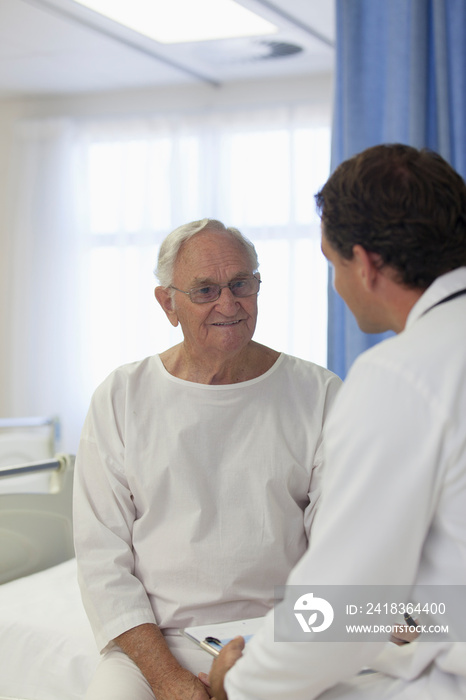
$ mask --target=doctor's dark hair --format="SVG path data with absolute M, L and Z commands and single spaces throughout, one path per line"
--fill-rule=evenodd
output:
M 419 150 L 401 143 L 374 146 L 347 160 L 338 167 L 315 197 L 327 242 L 345 259 L 353 259 L 353 245 L 359 244 L 367 251 L 380 255 L 381 266 L 390 266 L 396 273 L 398 282 L 412 288 L 426 289 L 438 276 L 466 264 L 466 184 L 457 172 L 438 154 L 427 149 Z
M 201 220 L 188 223 L 177 228 L 166 236 L 160 247 L 158 258 L 158 263 L 154 273 L 162 286 L 167 288 L 173 284 L 174 267 L 179 252 L 183 244 L 197 234 L 205 230 L 213 231 L 222 235 L 233 236 L 244 249 L 253 269 L 252 272 L 256 272 L 259 266 L 258 258 L 254 245 L 237 229 L 233 227 L 226 227 L 221 221 L 206 218 Z

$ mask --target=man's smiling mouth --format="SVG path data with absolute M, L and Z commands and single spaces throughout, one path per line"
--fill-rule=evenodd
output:
M 242 318 L 238 320 L 229 322 L 220 322 L 214 323 L 211 325 L 218 326 L 228 326 L 235 325 L 241 322 Z

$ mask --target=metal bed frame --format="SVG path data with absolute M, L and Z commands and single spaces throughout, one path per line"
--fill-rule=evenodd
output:
M 74 456 L 69 454 L 61 454 L 49 459 L 10 466 L 0 467 L 0 481 L 32 474 L 42 473 L 48 475 L 48 487 L 45 493 L 14 493 L 0 493 L 0 584 L 46 569 L 74 557 L 72 518 L 72 491 Z

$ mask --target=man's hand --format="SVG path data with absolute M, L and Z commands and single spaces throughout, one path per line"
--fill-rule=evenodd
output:
M 149 683 L 157 700 L 208 700 L 210 696 L 208 689 L 197 677 L 179 664 L 169 649 L 163 635 L 157 626 L 152 624 L 143 624 L 127 631 L 114 640 L 127 655 L 139 668 Z
M 242 655 L 245 644 L 244 638 L 240 636 L 235 638 L 224 647 L 217 658 L 213 662 L 207 682 L 203 673 L 201 677 L 208 686 L 214 700 L 228 700 L 227 696 L 224 689 L 224 677 L 227 672 L 236 662 Z
M 400 625 L 393 626 L 392 633 L 390 637 L 390 641 L 395 644 L 399 646 L 404 645 L 413 641 L 419 636 L 419 632 L 415 631 L 410 631 L 410 625 Z

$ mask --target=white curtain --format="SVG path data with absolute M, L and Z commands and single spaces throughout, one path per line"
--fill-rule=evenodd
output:
M 62 448 L 74 452 L 93 388 L 116 366 L 163 350 L 181 340 L 179 329 L 173 329 L 154 300 L 154 269 L 160 242 L 170 230 L 183 223 L 208 216 L 237 227 L 257 245 L 262 279 L 256 340 L 325 365 L 326 359 L 326 299 L 327 267 L 320 251 L 319 222 L 314 210 L 313 195 L 326 179 L 329 170 L 330 134 L 328 114 L 313 104 L 265 110 L 210 112 L 162 117 L 88 121 L 54 120 L 20 124 L 17 135 L 17 166 L 14 229 L 13 280 L 9 345 L 9 403 L 12 415 L 59 415 L 63 429 Z
M 81 382 L 84 371 L 80 359 L 80 311 L 77 290 L 81 255 L 78 217 L 75 203 L 77 140 L 74 124 L 64 120 L 47 120 L 42 122 L 22 123 L 17 126 L 13 158 L 14 195 L 11 202 L 12 212 L 9 310 L 8 323 L 4 333 L 7 370 L 4 392 L 10 416 L 50 416 L 67 417 L 62 421 L 64 445 L 75 445 L 79 427 L 72 417 L 82 414 L 84 395 Z

